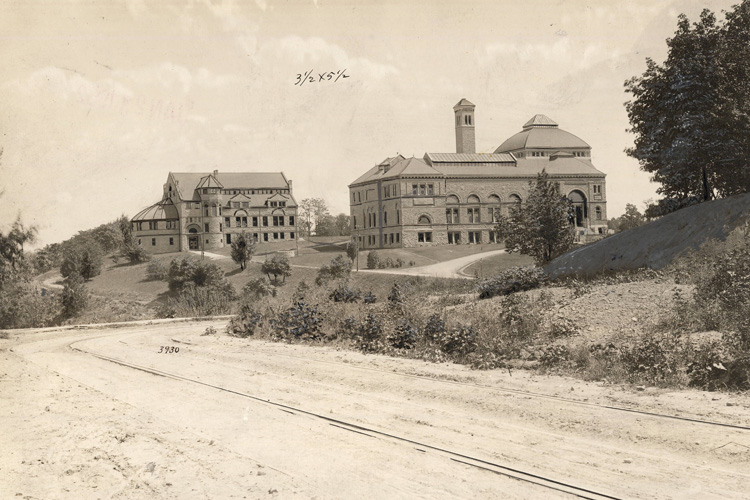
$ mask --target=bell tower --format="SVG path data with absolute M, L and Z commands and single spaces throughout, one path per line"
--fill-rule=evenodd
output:
M 475 139 L 474 116 L 474 111 L 475 105 L 463 97 L 454 107 L 456 139 L 456 153 L 476 153 Z

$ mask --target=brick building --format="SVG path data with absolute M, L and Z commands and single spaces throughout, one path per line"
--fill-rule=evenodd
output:
M 510 205 L 524 201 L 528 193 L 528 183 L 544 169 L 573 203 L 576 214 L 574 222 L 578 236 L 583 238 L 607 233 L 605 175 L 591 164 L 591 147 L 578 137 L 559 128 L 557 123 L 543 115 L 536 115 L 523 126 L 521 131 L 505 141 L 491 153 L 475 153 L 475 137 L 474 104 L 463 98 L 454 108 L 456 140 L 456 153 L 427 153 L 421 158 L 406 158 L 400 155 L 387 158 L 356 179 L 349 187 L 352 224 L 361 248 L 409 247 L 427 245 L 495 242 L 493 228 L 497 213 L 507 214 Z
M 150 253 L 162 253 L 189 250 L 214 250 L 231 244 L 233 236 L 244 231 L 255 237 L 259 245 L 294 241 L 296 237 L 297 205 L 292 193 L 292 181 L 286 179 L 283 173 L 220 173 L 216 170 L 211 173 L 169 173 L 161 201 L 139 212 L 131 221 L 134 234 L 139 244 Z

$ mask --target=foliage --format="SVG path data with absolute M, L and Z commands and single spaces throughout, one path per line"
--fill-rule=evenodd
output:
M 80 276 L 76 274 L 71 274 L 65 281 L 60 297 L 62 308 L 62 318 L 70 318 L 76 316 L 85 310 L 88 304 L 89 299 L 89 295 L 84 283 L 84 279 Z
M 292 274 L 291 267 L 288 257 L 284 254 L 274 254 L 270 260 L 266 259 L 261 268 L 261 272 L 267 274 L 269 278 L 272 274 L 274 282 L 278 282 L 278 277 L 282 276 L 284 281 Z
M 146 269 L 146 279 L 150 281 L 167 281 L 169 276 L 169 271 L 166 265 L 162 261 L 154 260 L 149 263 Z
M 377 269 L 381 268 L 381 260 L 379 255 L 376 250 L 372 250 L 368 252 L 366 264 L 368 269 Z
M 350 275 L 352 267 L 352 261 L 342 256 L 344 255 L 339 255 L 330 261 L 330 265 L 323 265 L 319 270 L 314 283 L 318 286 L 323 286 L 330 281 L 333 280 L 346 278 Z
M 269 282 L 269 280 L 265 277 L 261 277 L 249 280 L 243 288 L 242 292 L 244 296 L 257 300 L 263 297 L 271 296 L 274 297 L 277 295 L 277 288 Z
M 349 259 L 352 263 L 356 260 L 359 252 L 359 246 L 357 241 L 355 237 L 353 237 L 347 242 L 346 249 L 346 254 Z
M 370 293 L 369 291 L 364 293 L 362 297 L 364 305 L 365 304 L 372 304 L 376 303 L 377 299 L 375 295 L 371 292 Z
M 508 252 L 519 252 L 533 257 L 537 265 L 542 265 L 572 248 L 574 244 L 574 235 L 571 223 L 574 213 L 570 201 L 560 193 L 560 183 L 550 181 L 547 172 L 543 170 L 534 182 L 529 181 L 529 196 L 525 203 L 515 204 L 510 210 L 510 216 L 500 216 L 495 229 L 499 241 L 504 241 Z
M 179 291 L 188 283 L 192 281 L 192 276 L 197 264 L 194 259 L 187 257 L 183 257 L 179 259 L 171 259 L 168 271 L 168 281 L 170 291 Z
M 329 216 L 326 202 L 321 198 L 308 198 L 300 201 L 299 206 L 299 217 L 301 220 L 300 229 L 305 232 L 308 236 L 312 234 L 314 228 L 317 229 L 317 225 L 322 221 L 324 217 Z
M 341 213 L 335 216 L 325 214 L 316 220 L 315 229 L 316 236 L 347 236 L 351 234 L 351 229 L 350 216 L 343 213 Z
M 388 304 L 393 308 L 399 309 L 403 309 L 407 298 L 406 293 L 409 287 L 408 284 L 404 284 L 399 282 L 395 282 L 391 289 L 387 298 Z
M 386 339 L 389 345 L 397 349 L 413 349 L 419 336 L 419 331 L 405 319 L 401 319 L 393 331 L 393 332 L 388 335 Z
M 354 345 L 357 349 L 365 353 L 372 353 L 381 351 L 384 347 L 383 338 L 384 325 L 381 319 L 373 312 L 369 312 L 362 321 L 352 325 Z
M 59 312 L 59 302 L 55 294 L 46 289 L 40 288 L 32 282 L 16 277 L 11 281 L 7 281 L 2 285 L 0 293 L 0 329 L 42 327 L 52 325 Z
M 330 293 L 329 298 L 335 302 L 350 303 L 358 302 L 362 297 L 362 293 L 358 290 L 350 288 L 348 284 L 342 283 L 335 289 Z
M 670 208 L 679 207 L 684 200 L 693 198 L 704 201 L 715 197 L 747 192 L 750 187 L 750 173 L 747 168 L 747 160 L 750 156 L 750 75 L 747 63 L 750 57 L 750 1 L 745 0 L 727 13 L 725 22 L 717 22 L 715 15 L 707 9 L 703 11 L 698 22 L 691 24 L 686 15 L 679 15 L 676 34 L 667 41 L 668 56 L 662 65 L 647 58 L 647 68 L 643 75 L 632 78 L 625 83 L 626 90 L 634 97 L 626 105 L 632 131 L 635 135 L 635 146 L 626 152 L 639 161 L 641 169 L 652 174 L 652 180 L 661 184 L 657 191 L 673 202 Z
M 232 336 L 245 338 L 254 334 L 257 328 L 262 327 L 264 323 L 263 315 L 259 312 L 250 304 L 244 303 L 241 308 L 239 314 L 233 317 L 227 325 L 227 333 Z
M 72 247 L 67 250 L 60 268 L 60 271 L 63 277 L 67 278 L 74 275 L 78 275 L 87 281 L 100 274 L 102 265 L 102 253 L 100 248 L 97 243 L 92 243 L 91 245 L 83 247 Z
M 278 314 L 275 318 L 270 321 L 276 338 L 286 340 L 319 340 L 322 336 L 320 330 L 322 319 L 317 306 L 311 306 L 300 300 L 293 306 Z
M 252 236 L 244 231 L 240 232 L 242 233 L 232 235 L 233 239 L 231 245 L 231 257 L 235 263 L 239 263 L 241 271 L 245 269 L 247 265 L 247 261 L 250 260 L 255 252 L 256 246 L 256 241 Z
M 441 350 L 455 360 L 460 360 L 476 350 L 477 346 L 477 331 L 470 325 L 464 325 L 459 323 L 458 325 L 442 333 L 438 340 Z
M 428 319 L 423 329 L 424 338 L 429 342 L 434 342 L 444 334 L 446 330 L 446 325 L 444 320 L 437 313 L 433 313 Z
M 496 276 L 482 280 L 477 286 L 480 299 L 485 299 L 497 296 L 502 296 L 525 290 L 530 290 L 539 287 L 548 282 L 548 277 L 542 269 L 529 267 L 514 267 L 504 271 Z
M 160 314 L 166 317 L 189 317 L 223 315 L 231 312 L 236 294 L 231 285 L 225 281 L 207 286 L 198 286 L 191 281 L 183 285 L 176 297 L 169 298 L 167 307 Z
M 641 226 L 646 222 L 643 214 L 641 214 L 636 206 L 632 204 L 626 204 L 625 213 L 621 216 L 617 218 L 611 219 L 608 222 L 608 226 L 618 231 L 623 231 Z

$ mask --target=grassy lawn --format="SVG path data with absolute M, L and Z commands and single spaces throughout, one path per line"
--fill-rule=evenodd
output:
M 533 258 L 516 253 L 510 254 L 500 254 L 481 259 L 463 270 L 464 274 L 471 276 L 477 276 L 481 279 L 496 275 L 509 268 L 517 266 L 529 266 L 533 265 Z

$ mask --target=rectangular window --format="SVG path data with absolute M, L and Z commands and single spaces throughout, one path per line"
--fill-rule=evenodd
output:
M 273 239 L 275 240 L 279 239 L 279 233 L 275 232 L 273 234 Z
M 397 219 L 396 221 L 397 225 L 400 224 L 400 213 L 397 209 L 396 215 Z
M 434 189 L 433 184 L 428 184 L 427 187 L 427 194 L 431 196 L 434 195 Z
M 280 239 L 283 239 L 281 240 L 285 239 L 285 234 L 286 233 L 282 232 L 280 234 Z
M 448 243 L 451 244 L 460 244 L 461 238 L 460 239 L 461 233 L 459 232 L 449 232 L 448 235 Z
M 154 238 L 152 238 L 151 242 L 152 246 L 155 246 L 156 244 L 156 239 Z
M 390 243 L 393 244 L 394 242 L 394 233 L 391 233 L 390 236 Z
M 289 216 L 289 224 L 290 226 L 294 226 L 295 224 L 295 217 L 293 216 Z
M 225 220 L 225 224 L 227 228 L 231 227 L 231 225 L 230 221 L 231 221 L 230 217 L 225 217 L 224 220 Z
M 258 217 L 252 217 L 252 225 L 253 227 L 257 227 L 258 225 Z
M 242 207 L 244 208 L 248 208 L 249 204 L 249 202 L 242 202 Z
M 259 237 L 258 233 L 253 233 L 253 237 L 255 241 L 258 241 Z
M 420 184 L 419 189 L 419 195 L 424 196 L 426 193 L 426 185 L 424 184 Z
M 266 242 L 270 241 L 269 240 L 268 233 L 264 233 L 263 236 L 263 240 Z
M 432 242 L 432 232 L 418 232 L 418 242 Z
M 290 239 L 295 239 L 295 234 L 296 233 L 292 232 L 290 234 Z
M 247 227 L 247 223 L 248 223 L 247 217 L 242 217 L 242 227 Z
M 400 239 L 400 233 L 396 233 L 396 243 L 399 243 Z
M 268 226 L 268 218 L 267 216 L 263 216 L 262 219 L 263 226 L 266 227 Z
M 209 225 L 210 224 L 206 223 L 204 225 L 204 232 L 209 232 Z
M 226 244 L 231 244 L 231 235 L 232 234 L 228 233 L 226 235 Z
M 416 196 L 418 194 L 418 190 L 419 188 L 418 184 L 413 184 L 412 187 L 412 195 Z
M 489 234 L 489 242 L 491 243 L 495 243 L 496 241 L 496 236 L 495 231 L 490 231 Z
M 387 225 L 387 212 L 383 212 L 383 224 L 384 226 Z
M 169 238 L 169 243 L 170 245 L 174 245 L 174 238 L 172 237 Z
M 241 217 L 235 217 L 236 227 L 240 227 L 241 225 Z

